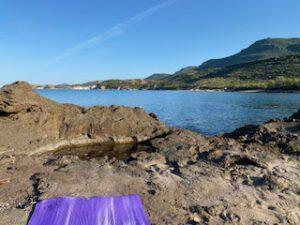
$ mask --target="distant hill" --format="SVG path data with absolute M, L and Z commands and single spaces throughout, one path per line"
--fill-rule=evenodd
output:
M 171 76 L 155 81 L 152 85 L 153 88 L 155 83 L 155 89 L 237 89 L 286 89 L 284 90 L 291 89 L 291 90 L 300 89 L 300 55 L 293 55 L 277 58 L 273 58 L 238 64 L 222 68 L 213 68 L 203 69 L 193 67 L 189 67 L 189 69 L 183 69 Z
M 300 90 L 300 55 L 292 55 L 278 58 L 274 58 L 229 66 L 207 74 L 198 78 L 194 83 L 194 87 L 201 89 L 209 88 L 242 90 L 245 89 L 266 89 L 289 90 Z
M 257 41 L 247 48 L 236 54 L 225 58 L 208 60 L 199 66 L 191 66 L 182 69 L 173 74 L 158 73 L 150 76 L 145 79 L 117 80 L 97 81 L 82 84 L 83 88 L 88 87 L 94 88 L 109 89 L 165 89 L 169 90 L 174 89 L 227 89 L 232 90 L 255 89 L 265 89 L 300 90 L 300 38 L 292 38 L 288 39 L 278 38 L 269 38 Z M 57 85 L 56 88 L 71 88 L 79 85 Z
M 155 80 L 160 84 L 156 84 L 156 88 L 167 89 L 207 88 L 227 88 L 228 86 L 236 88 L 240 85 L 244 88 L 248 85 L 253 88 L 253 84 L 249 82 L 261 81 L 265 82 L 280 77 L 290 77 L 291 76 L 298 79 L 300 75 L 299 70 L 298 57 L 288 57 L 300 55 L 300 38 L 292 38 L 288 39 L 278 38 L 268 38 L 256 42 L 235 55 L 220 59 L 209 60 L 198 66 L 187 67 L 180 70 L 170 76 L 163 77 Z
M 284 57 L 284 56 L 300 54 L 300 38 L 282 39 L 284 38 L 270 38 L 266 39 L 260 40 L 254 43 L 247 48 L 236 54 L 225 58 L 217 59 L 212 59 L 205 62 L 198 68 L 205 69 L 213 67 L 219 68 L 233 65 L 243 63 L 272 58 L 279 57 Z
M 291 56 L 282 57 L 278 58 L 274 58 L 245 63 L 229 66 L 221 69 L 215 72 L 213 72 L 201 77 L 203 79 L 214 78 L 218 77 L 227 78 L 235 78 L 243 80 L 267 80 L 274 79 L 278 77 L 300 77 L 300 55 L 293 55 Z
M 158 73 L 154 74 L 146 78 L 145 80 L 160 80 L 165 78 L 169 76 L 171 76 L 171 74 L 161 73 Z

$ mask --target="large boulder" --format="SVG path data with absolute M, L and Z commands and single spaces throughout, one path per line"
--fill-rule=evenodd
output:
M 150 116 L 142 108 L 133 108 L 116 106 L 106 107 L 99 106 L 90 108 L 85 108 L 69 104 L 59 104 L 40 96 L 34 92 L 29 84 L 24 82 L 18 82 L 5 86 L 0 90 L 0 152 L 11 151 L 17 153 L 32 153 L 37 151 L 42 152 L 55 149 L 69 144 L 76 145 L 81 145 L 93 143 L 103 142 L 111 140 L 117 142 L 143 141 L 161 134 L 165 132 L 165 127 L 156 119 Z
M 43 98 L 33 92 L 32 93 L 32 89 L 31 85 L 25 82 L 16 82 L 12 84 L 4 86 L 0 91 L 0 115 L 3 116 L 27 111 L 34 107 L 36 107 L 44 105 L 48 105 L 54 102 L 50 102 L 50 101 Z

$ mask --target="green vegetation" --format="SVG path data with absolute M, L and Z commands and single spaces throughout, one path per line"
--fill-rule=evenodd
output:
M 271 90 L 276 89 L 293 90 L 300 89 L 299 81 L 300 79 L 300 56 L 288 56 L 279 58 L 275 58 L 240 64 L 219 69 L 214 69 L 216 68 L 201 70 L 196 68 L 191 74 L 186 74 L 181 72 L 163 79 L 156 81 L 156 89 L 223 89 L 236 90 L 259 89 Z
M 300 90 L 300 55 L 296 55 L 277 58 L 275 58 L 240 64 L 218 69 L 215 68 L 203 69 L 192 67 L 180 71 L 170 76 L 163 76 L 159 78 L 145 80 L 141 79 L 125 80 L 109 80 L 98 83 L 98 88 L 104 86 L 109 89 L 153 89 L 166 90 L 189 89 L 215 89 L 238 90 L 260 89 L 267 90 Z
M 146 80 L 158 80 L 163 79 L 169 76 L 171 76 L 171 74 L 161 73 L 156 73 L 158 74 L 154 74 L 145 79 Z
M 239 64 L 223 68 L 214 72 L 208 74 L 201 78 L 210 78 L 221 77 L 228 78 L 232 77 L 237 78 L 243 80 L 267 80 L 274 79 L 281 76 L 290 77 L 296 77 L 300 75 L 300 55 L 298 56 L 289 56 L 278 58 L 274 58 L 263 60 L 247 63 Z
M 292 90 L 299 89 L 300 69 L 300 38 L 286 39 L 273 39 L 269 38 L 258 41 L 253 44 L 239 53 L 225 58 L 214 60 L 210 60 L 197 67 L 188 67 L 184 68 L 170 76 L 163 77 L 155 80 L 156 84 L 156 89 L 228 89 L 232 90 L 245 89 L 290 89 Z
M 165 90 L 188 89 L 214 89 L 237 90 L 262 89 L 265 90 L 300 90 L 300 38 L 284 39 L 274 39 L 268 38 L 256 42 L 247 48 L 236 54 L 225 58 L 210 60 L 199 66 L 193 66 L 184 68 L 173 74 L 165 74 L 163 73 L 155 74 L 145 79 L 116 80 L 96 81 L 83 84 L 80 86 L 95 86 L 102 89 L 156 89 Z M 68 86 L 64 84 L 56 87 L 59 88 Z
M 206 62 L 201 65 L 200 68 L 203 69 L 214 67 L 220 68 L 229 66 L 237 64 L 261 60 L 278 57 L 282 57 L 290 55 L 295 55 L 300 54 L 300 39 L 298 38 L 285 39 L 279 38 L 269 38 L 267 39 L 259 40 L 247 48 L 236 54 L 225 58 L 219 59 L 213 59 Z
M 201 89 L 216 89 L 239 90 L 254 90 L 258 89 L 263 90 L 300 90 L 300 75 L 298 78 L 294 77 L 279 77 L 273 80 L 249 81 L 242 80 L 229 78 L 230 79 L 222 78 L 218 78 L 206 79 L 199 81 L 195 87 Z
M 149 87 L 149 82 L 146 81 L 142 79 L 132 79 L 130 80 L 108 80 L 98 83 L 97 86 L 99 88 L 104 87 L 107 89 L 126 89 L 148 89 Z

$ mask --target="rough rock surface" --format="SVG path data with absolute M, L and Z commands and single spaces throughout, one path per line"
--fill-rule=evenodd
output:
M 143 109 L 139 108 L 120 107 L 118 106 L 85 108 L 68 104 L 59 104 L 41 97 L 32 91 L 31 86 L 24 82 L 17 82 L 13 84 L 3 87 L 0 91 L 0 152 L 9 151 L 16 153 L 25 153 L 37 151 L 50 150 L 58 147 L 62 145 L 73 144 L 81 144 L 114 140 L 117 142 L 123 142 L 130 141 L 130 138 L 141 140 L 156 136 L 164 132 L 165 128 L 158 120 L 145 113 Z
M 238 224 L 252 225 L 275 224 L 300 224 L 300 115 L 300 111 L 285 120 L 273 120 L 259 126 L 246 126 L 231 133 L 216 137 L 206 137 L 184 130 L 163 127 L 154 117 L 150 117 L 141 110 L 119 107 L 97 107 L 86 110 L 77 106 L 61 105 L 44 99 L 32 93 L 26 84 L 18 83 L 1 90 L 0 142 L 3 150 L 0 156 L 0 224 L 25 225 L 36 202 L 43 199 L 60 196 L 78 196 L 85 197 L 111 195 L 136 194 L 141 195 L 146 210 L 153 225 Z M 83 134 L 92 140 L 104 135 L 112 137 L 120 136 L 124 137 L 139 136 L 150 137 L 139 143 L 134 150 L 128 148 L 129 154 L 114 156 L 110 155 L 99 157 L 80 157 L 78 151 L 61 150 L 57 152 L 36 152 L 35 149 L 56 142 L 75 138 Z M 19 92 L 26 97 L 20 101 Z M 88 154 L 90 148 L 85 148 Z

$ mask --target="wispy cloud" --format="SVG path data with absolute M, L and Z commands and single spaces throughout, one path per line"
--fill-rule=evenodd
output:
M 182 0 L 168 0 L 156 5 L 152 6 L 144 11 L 128 19 L 113 26 L 107 30 L 100 34 L 87 40 L 76 45 L 68 49 L 62 54 L 52 59 L 47 63 L 51 64 L 60 61 L 69 57 L 83 50 L 87 49 L 92 48 L 111 38 L 118 36 L 124 33 L 131 27 L 136 23 L 172 5 Z

